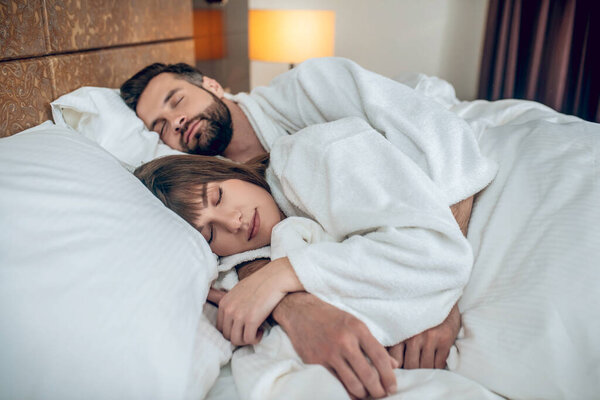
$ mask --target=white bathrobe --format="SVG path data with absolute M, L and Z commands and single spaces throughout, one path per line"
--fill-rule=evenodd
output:
M 265 149 L 270 152 L 275 141 L 280 137 L 295 133 L 305 127 L 353 116 L 362 119 L 401 150 L 427 174 L 446 196 L 448 205 L 454 204 L 470 196 L 490 180 L 489 168 L 481 155 L 471 128 L 466 122 L 433 100 L 405 85 L 364 69 L 352 61 L 341 58 L 322 58 L 309 60 L 274 79 L 268 86 L 255 89 L 250 94 L 242 93 L 229 97 L 239 104 L 251 123 Z

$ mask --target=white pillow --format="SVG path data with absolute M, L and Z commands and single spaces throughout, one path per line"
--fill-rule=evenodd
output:
M 71 128 L 86 137 L 96 142 L 120 160 L 134 168 L 159 156 L 182 153 L 169 147 L 159 140 L 158 134 L 147 129 L 143 123 L 121 98 L 118 89 L 114 89 L 95 87 L 82 87 L 57 99 L 51 103 L 53 118 L 57 125 Z
M 429 76 L 422 73 L 407 72 L 398 75 L 392 78 L 394 80 L 412 88 L 424 95 L 434 100 L 446 109 L 448 109 L 459 104 L 460 102 L 456 96 L 454 87 L 448 82 L 435 76 Z
M 219 372 L 220 365 L 230 357 L 230 345 L 202 314 L 210 282 L 217 276 L 216 259 L 199 233 L 165 207 L 113 157 L 95 144 L 75 133 L 48 123 L 11 137 L 0 139 L 0 272 L 0 398 L 69 399 L 201 399 L 211 387 Z

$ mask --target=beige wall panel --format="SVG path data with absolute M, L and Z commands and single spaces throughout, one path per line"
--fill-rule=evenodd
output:
M 174 63 L 179 62 L 194 63 L 194 40 L 185 40 L 109 49 L 73 54 L 43 57 L 26 60 L 5 61 L 0 63 L 0 137 L 8 136 L 52 118 L 49 103 L 58 97 L 83 86 L 119 87 L 128 78 L 146 65 L 156 62 Z
M 192 15 L 192 7 L 191 0 L 142 0 L 120 1 L 80 0 L 45 0 L 48 19 L 50 48 L 51 53 L 108 47 L 118 45 L 188 37 L 193 36 Z
M 50 57 L 55 64 L 55 96 L 58 97 L 75 89 L 82 86 L 97 86 L 118 88 L 128 78 L 145 66 L 155 62 L 163 62 L 167 63 L 184 62 L 194 64 L 194 41 L 190 39 L 178 42 L 171 42 L 120 48 L 107 49 L 76 54 L 63 55 Z
M 46 45 L 44 31 L 45 22 L 43 12 L 43 7 L 42 0 L 2 0 L 0 3 L 0 60 L 5 59 L 36 56 L 46 54 Z
M 50 62 L 44 58 L 25 60 L 26 61 L 11 61 L 0 63 L 0 137 L 8 136 L 38 124 L 48 119 L 52 119 L 49 104 L 53 99 L 53 93 Z

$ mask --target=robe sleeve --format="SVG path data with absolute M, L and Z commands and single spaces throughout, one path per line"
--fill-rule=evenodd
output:
M 348 117 L 357 117 L 362 119 L 399 149 L 428 175 L 444 194 L 448 205 L 454 204 L 476 193 L 489 184 L 495 175 L 497 166 L 481 154 L 472 128 L 462 119 L 433 100 L 405 85 L 365 69 L 350 60 L 339 58 L 322 58 L 307 61 L 274 79 L 269 86 L 257 88 L 249 94 L 270 120 L 291 134 L 314 124 L 329 122 Z M 259 135 L 267 135 L 260 140 L 269 150 L 280 136 L 265 128 Z
M 384 345 L 393 345 L 442 322 L 460 296 L 469 276 L 473 262 L 472 249 L 462 234 L 450 211 L 445 196 L 427 174 L 400 150 L 392 146 L 361 118 L 346 118 L 335 122 L 311 126 L 293 135 L 279 138 L 271 150 L 271 167 L 289 201 L 321 225 L 329 239 L 290 250 L 287 255 L 297 275 L 307 291 L 363 320 L 377 339 Z

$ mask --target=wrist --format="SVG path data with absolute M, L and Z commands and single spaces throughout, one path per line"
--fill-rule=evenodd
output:
M 311 300 L 312 296 L 308 293 L 304 292 L 294 292 L 286 295 L 273 311 L 272 314 L 273 319 L 286 330 L 286 326 L 293 324 L 292 320 L 295 314 L 301 310 L 302 305 Z
M 292 266 L 287 257 L 283 257 L 272 261 L 270 266 L 272 271 L 273 277 L 277 280 L 279 289 L 286 293 L 290 293 L 304 290 L 304 288 L 297 276 Z

